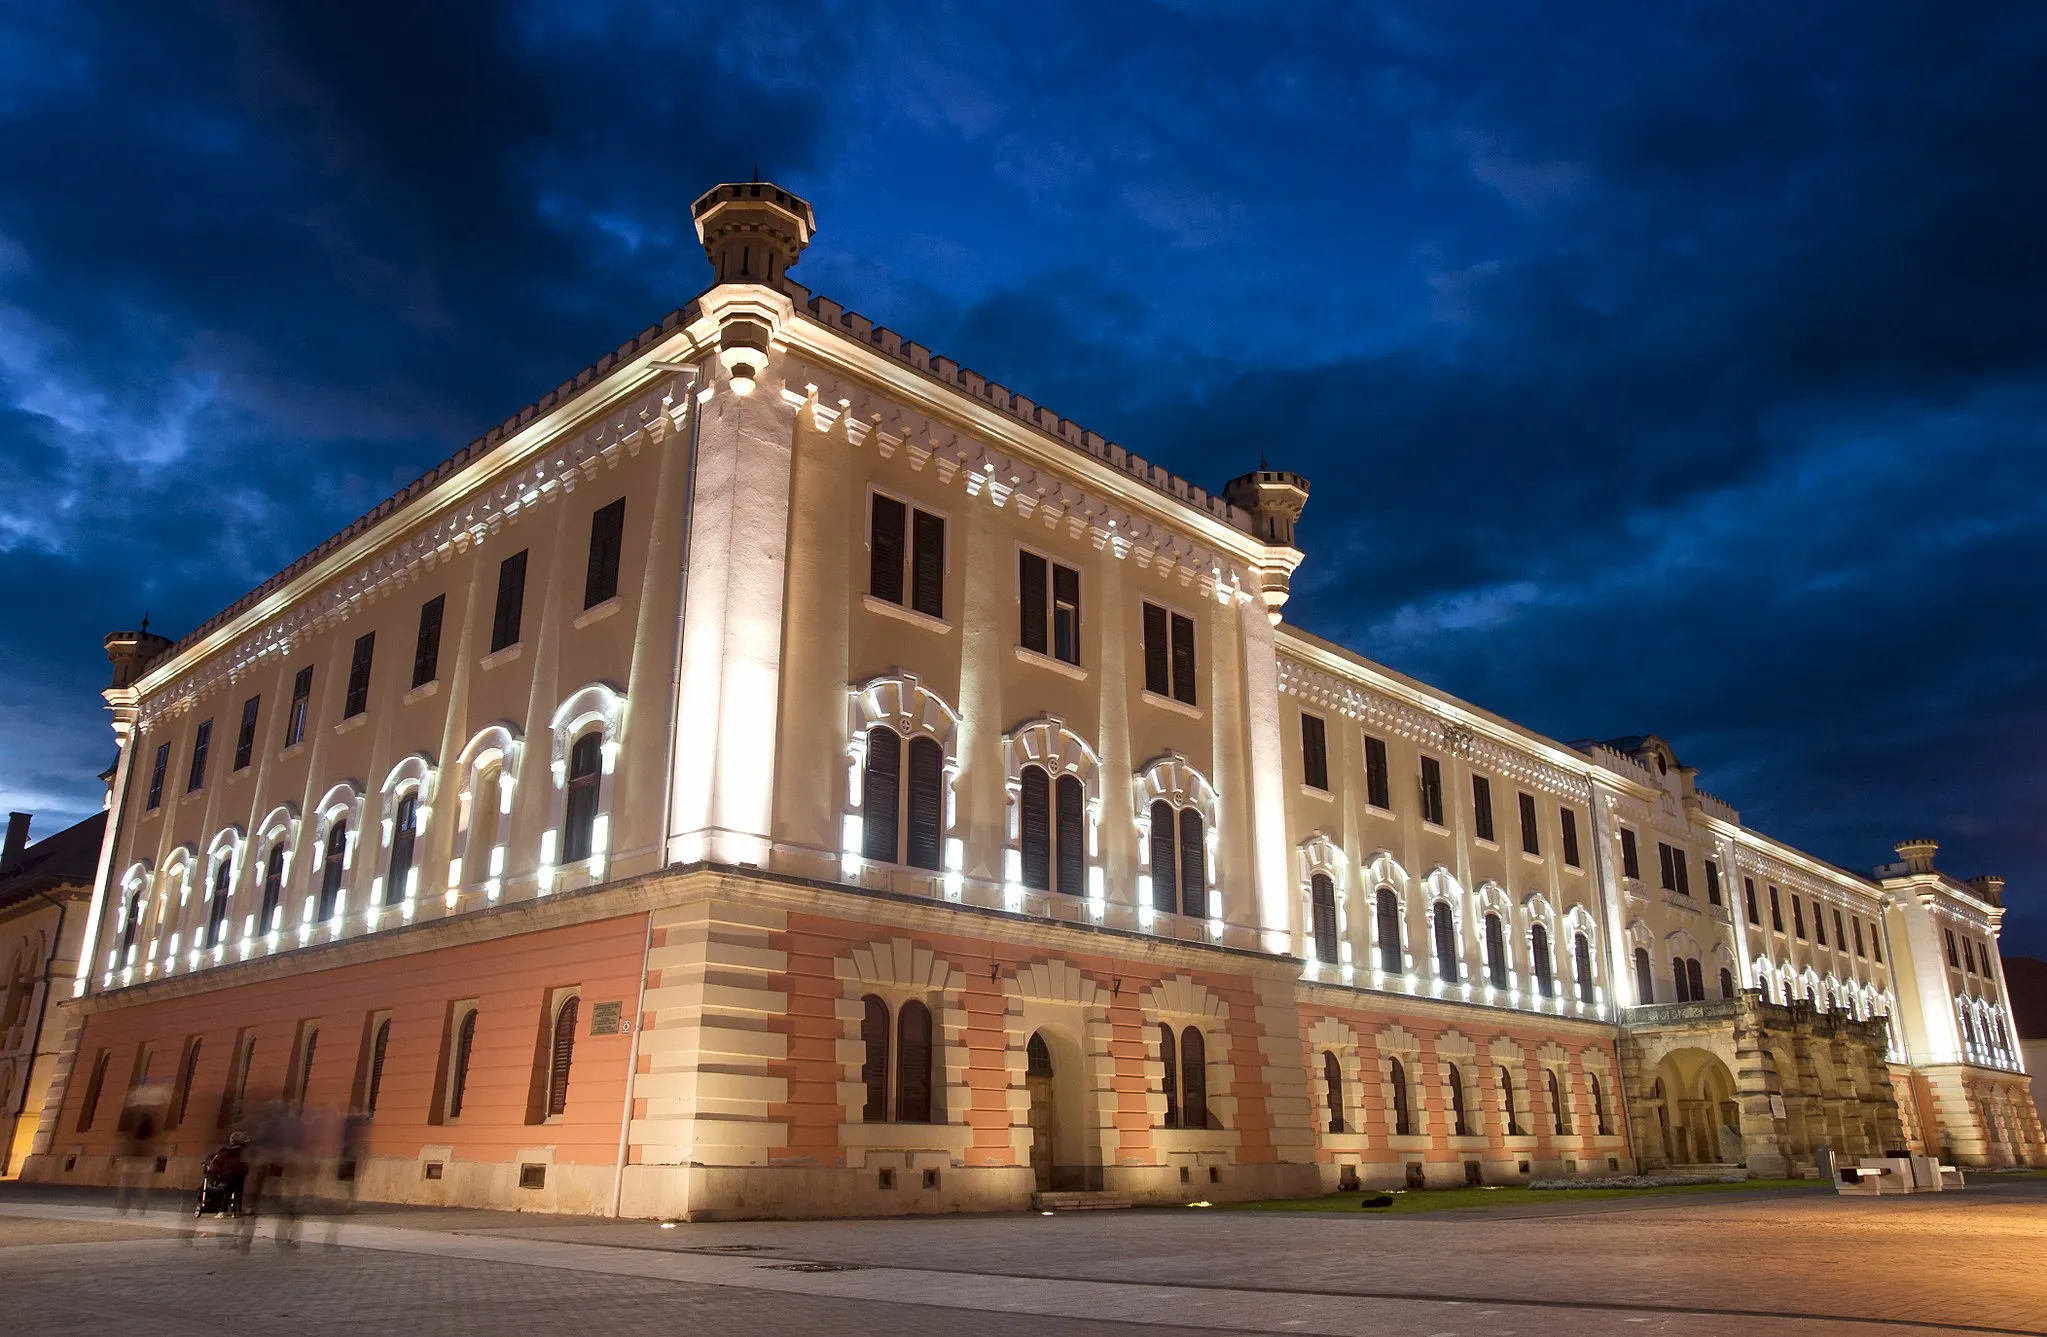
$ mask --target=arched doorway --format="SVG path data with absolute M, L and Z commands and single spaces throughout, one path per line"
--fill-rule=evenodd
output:
M 1668 1053 L 1655 1068 L 1651 1099 L 1660 1098 L 1658 1121 L 1665 1140 L 1665 1153 L 1671 1164 L 1735 1164 L 1743 1161 L 1739 1112 L 1732 1075 L 1722 1060 L 1704 1049 L 1686 1048 Z
M 1085 1067 L 1078 1045 L 1051 1027 L 1035 1030 L 1026 1046 L 1026 1084 L 1029 1100 L 1029 1124 L 1032 1135 L 1030 1161 L 1037 1190 L 1065 1192 L 1098 1190 L 1103 1186 L 1099 1150 L 1086 1135 L 1085 1116 L 1090 1100 L 1084 1080 Z
M 1032 1133 L 1030 1161 L 1038 1191 L 1049 1191 L 1052 1187 L 1055 1154 L 1056 1092 L 1054 1086 L 1054 1072 L 1049 1047 L 1041 1031 L 1031 1036 L 1027 1048 L 1026 1080 L 1029 1096 L 1029 1122 Z

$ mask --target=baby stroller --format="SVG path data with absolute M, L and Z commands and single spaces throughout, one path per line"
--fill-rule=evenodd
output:
M 235 1133 L 227 1144 L 210 1155 L 204 1165 L 202 1183 L 194 1210 L 195 1217 L 214 1215 L 240 1216 L 243 1209 L 243 1194 L 249 1168 L 242 1151 L 247 1139 L 245 1134 Z

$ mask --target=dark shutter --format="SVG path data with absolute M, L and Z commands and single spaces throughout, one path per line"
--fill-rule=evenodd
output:
M 906 847 L 904 861 L 912 866 L 933 870 L 940 868 L 943 795 L 943 750 L 935 740 L 922 736 L 910 741 L 908 763 Z
M 1084 895 L 1086 890 L 1086 853 L 1084 827 L 1084 788 L 1077 776 L 1064 775 L 1056 782 L 1056 851 L 1057 891 L 1074 895 Z
M 1723 898 L 1718 862 L 1707 858 L 1703 862 L 1709 903 L 1716 906 L 1722 904 Z
M 1488 914 L 1485 918 L 1486 951 L 1490 983 L 1496 989 L 1505 989 L 1508 985 L 1508 968 L 1505 936 L 1501 918 L 1496 914 Z
M 1044 654 L 1048 651 L 1047 629 L 1047 609 L 1048 597 L 1046 563 L 1044 558 L 1028 553 L 1021 553 L 1019 559 L 1019 585 L 1020 643 L 1024 649 Z
M 1181 1062 L 1183 1127 L 1203 1129 L 1208 1128 L 1205 1044 L 1204 1036 L 1197 1027 L 1187 1026 L 1182 1033 Z
M 1690 1000 L 1690 991 L 1687 979 L 1686 962 L 1683 958 L 1673 958 L 1674 1001 L 1681 1003 Z
M 299 670 L 295 676 L 292 696 L 287 718 L 285 747 L 294 746 L 302 742 L 308 715 L 313 669 L 309 666 Z
M 1575 812 L 1569 808 L 1561 808 L 1560 813 L 1562 843 L 1562 856 L 1566 865 L 1574 868 L 1581 867 L 1578 833 Z
M 621 497 L 592 513 L 584 608 L 591 608 L 612 598 L 618 593 L 621 559 L 625 499 Z
M 1179 814 L 1179 856 L 1181 889 L 1184 912 L 1193 917 L 1206 917 L 1209 911 L 1203 819 L 1194 809 L 1183 809 Z
M 1171 913 L 1178 909 L 1178 880 L 1174 852 L 1174 814 L 1169 804 L 1161 800 L 1153 803 L 1150 810 L 1149 834 L 1151 875 L 1153 882 L 1153 903 L 1156 910 Z
M 1718 972 L 1722 999 L 1733 999 L 1736 993 L 1733 977 L 1730 970 L 1723 968 Z
M 238 771 L 250 766 L 260 704 L 260 696 L 252 696 L 245 701 L 234 756 L 234 769 Z
M 1541 849 L 1536 801 L 1533 795 L 1524 792 L 1519 794 L 1519 809 L 1522 832 L 1522 845 L 1524 852 L 1533 855 L 1540 855 Z
M 346 821 L 336 821 L 329 830 L 323 859 L 321 893 L 318 905 L 317 921 L 324 923 L 333 917 L 338 908 L 344 873 L 343 861 L 346 852 L 347 826 Z
M 1574 957 L 1580 1003 L 1590 1005 L 1594 999 L 1594 983 L 1589 941 L 1585 934 L 1574 934 Z
M 1420 795 L 1423 821 L 1439 826 L 1445 825 L 1441 765 L 1437 759 L 1425 756 L 1420 759 Z
M 1542 924 L 1531 925 L 1530 944 L 1533 971 L 1539 994 L 1545 998 L 1553 997 L 1554 985 L 1548 933 Z
M 1365 740 L 1366 767 L 1369 806 L 1391 811 L 1389 771 L 1386 746 L 1383 740 L 1368 735 Z
M 527 551 L 523 549 L 504 560 L 500 566 L 490 650 L 493 654 L 520 641 Z
M 928 1007 L 915 1000 L 903 1004 L 898 1014 L 897 1083 L 897 1102 L 896 1121 L 906 1123 L 929 1123 L 932 1118 L 932 1059 L 933 1043 L 932 1020 Z
M 1499 1069 L 1499 1083 L 1508 1134 L 1514 1136 L 1524 1135 L 1524 1130 L 1519 1122 L 1516 1105 L 1514 1085 L 1509 1070 L 1504 1066 Z
M 1455 932 L 1452 913 L 1448 904 L 1440 901 L 1433 906 L 1432 917 L 1439 979 L 1448 983 L 1458 983 L 1459 977 Z
M 1412 1125 L 1409 1093 L 1404 1065 L 1397 1059 L 1389 1059 L 1390 1083 L 1393 1089 L 1394 1135 L 1406 1136 L 1411 1135 Z
M 1489 778 L 1475 774 L 1472 778 L 1474 813 L 1474 831 L 1477 838 L 1489 841 L 1496 839 Z
M 422 604 L 417 635 L 412 685 L 415 689 L 435 680 L 438 672 L 438 656 L 445 605 L 445 595 L 439 595 Z
M 1195 628 L 1192 620 L 1182 615 L 1174 614 L 1171 619 L 1172 687 L 1174 698 L 1189 705 L 1198 705 L 1197 696 L 1195 644 Z
M 418 801 L 416 794 L 407 794 L 398 804 L 394 818 L 389 872 L 384 894 L 384 904 L 395 904 L 403 899 L 404 886 L 413 865 L 416 838 Z
M 880 998 L 870 995 L 863 998 L 863 1018 L 861 1032 L 863 1047 L 862 1079 L 865 1089 L 865 1100 L 862 1117 L 864 1122 L 877 1123 L 887 1121 L 888 1061 L 891 1027 L 888 1007 Z
M 944 618 L 943 586 L 945 561 L 945 522 L 942 518 L 919 510 L 914 515 L 912 566 L 913 570 L 912 605 L 914 611 L 936 618 Z
M 1336 964 L 1339 960 L 1338 937 L 1338 918 L 1333 882 L 1327 874 L 1316 873 L 1311 879 L 1312 928 L 1317 958 L 1325 964 Z
M 1022 879 L 1026 886 L 1040 890 L 1050 890 L 1052 870 L 1051 829 L 1051 785 L 1048 773 L 1042 767 L 1028 766 L 1020 774 L 1019 815 Z
M 1637 839 L 1633 830 L 1623 826 L 1620 831 L 1622 852 L 1622 868 L 1623 876 L 1632 879 L 1639 879 L 1640 875 Z
M 1674 869 L 1674 850 L 1665 842 L 1658 842 L 1660 882 L 1661 888 L 1674 891 L 1676 886 L 1676 877 Z
M 1145 690 L 1160 696 L 1168 695 L 1171 689 L 1170 652 L 1168 633 L 1168 615 L 1163 608 L 1147 602 L 1142 605 L 1143 646 L 1145 661 Z
M 209 751 L 212 719 L 200 723 L 196 731 L 188 777 L 187 793 L 203 788 Z M 358 653 L 362 644 L 358 642 Z
M 366 711 L 368 690 L 374 655 L 375 632 L 368 632 L 354 642 L 344 704 L 344 718 L 352 718 Z
M 1301 729 L 1304 782 L 1312 787 L 1327 792 L 1329 788 L 1325 721 L 1320 717 L 1303 713 L 1301 717 Z
M 1638 991 L 1638 1003 L 1645 1005 L 1655 1002 L 1652 965 L 1648 950 L 1638 947 L 1634 953 L 1634 961 Z
M 168 1122 L 168 1127 L 179 1127 L 185 1122 L 201 1050 L 201 1038 L 193 1038 L 188 1046 L 179 1082 L 177 1097 Z
M 388 1018 L 378 1024 L 373 1040 L 369 1074 L 363 1109 L 365 1115 L 373 1118 L 376 1114 L 391 1025 Z
M 878 599 L 901 605 L 904 600 L 904 554 L 907 511 L 903 502 L 878 494 L 872 498 L 870 538 L 870 593 Z
M 1385 974 L 1403 974 L 1404 964 L 1397 899 L 1389 888 L 1381 888 L 1377 894 L 1376 914 L 1380 967 Z
M 1446 1064 L 1446 1087 L 1453 1118 L 1452 1131 L 1454 1135 L 1464 1136 L 1469 1134 L 1467 1106 L 1460 1069 L 1454 1064 Z
M 160 806 L 170 750 L 170 742 L 164 742 L 158 747 L 153 764 L 146 801 L 146 810 L 155 810 Z
M 594 829 L 600 795 L 601 775 L 602 735 L 594 730 L 580 736 L 572 746 L 569 762 L 564 826 L 563 861 L 569 863 L 589 858 L 593 851 Z
M 550 1053 L 549 1079 L 546 1109 L 549 1117 L 564 1114 L 579 1012 L 579 997 L 571 997 L 562 1004 L 556 1016 Z
M 866 764 L 863 783 L 864 817 L 863 852 L 866 858 L 893 863 L 899 858 L 898 832 L 901 737 L 890 728 L 878 726 L 868 731 Z
M 268 932 L 275 926 L 272 922 L 281 903 L 285 854 L 284 840 L 280 838 L 272 847 L 267 857 L 260 916 L 257 927 L 258 932 Z
M 1328 1130 L 1333 1133 L 1343 1133 L 1346 1129 L 1342 1089 L 1341 1067 L 1335 1053 L 1324 1050 L 1323 1061 L 1326 1096 L 1329 1112 Z
M 220 943 L 232 892 L 231 881 L 234 861 L 230 857 L 222 859 L 217 867 L 211 892 L 205 936 L 201 946 L 215 946 Z
M 450 1091 L 448 1105 L 448 1117 L 453 1120 L 461 1116 L 465 1097 L 478 1014 L 475 1009 L 471 1009 L 464 1016 L 458 1029 L 451 1068 Z
M 1556 1073 L 1551 1071 L 1545 1074 L 1552 1109 L 1553 1131 L 1560 1133 L 1568 1133 L 1570 1129 L 1562 1092 Z
M 309 1092 L 319 1033 L 317 1026 L 306 1030 L 303 1040 L 301 1061 L 298 1077 L 298 1082 L 294 1104 L 302 1110 Z
M 1164 1127 L 1177 1128 L 1181 1126 L 1179 1097 L 1179 1086 L 1177 1076 L 1177 1040 L 1170 1026 L 1162 1024 L 1158 1027 L 1163 1076 L 1163 1087 L 1166 1100 Z M 104 1054 L 100 1062 L 103 1071 L 105 1061 Z
M 1691 996 L 1694 1001 L 1704 1001 L 1703 963 L 1695 957 L 1688 961 L 1687 968 Z

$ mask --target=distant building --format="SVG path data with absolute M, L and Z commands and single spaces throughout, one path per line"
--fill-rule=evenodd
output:
M 2047 1083 L 2041 1075 L 2047 1072 L 2047 961 L 2031 958 L 2006 958 L 2004 964 L 2010 984 L 2012 1013 L 2026 1070 L 2032 1075 L 2032 1096 L 2036 1110 L 2047 1114 Z
M 74 1064 L 43 1117 L 32 1175 L 68 1183 L 103 1179 L 124 1083 L 169 1085 L 170 1176 L 189 1182 L 220 1132 L 276 1101 L 371 1114 L 362 1192 L 384 1199 L 685 1217 L 1013 1209 L 1041 1192 L 1101 1192 L 1150 1201 L 1311 1193 L 1345 1184 L 1450 1184 L 1702 1164 L 1809 1174 L 1822 1144 L 1852 1155 L 1911 1143 L 1981 1167 L 2047 1159 L 2009 1023 L 1997 954 L 1999 885 L 1945 878 L 1922 841 L 1876 879 L 1834 868 L 1749 829 L 1655 736 L 1565 746 L 1282 623 L 1308 481 L 1264 468 L 1211 493 L 788 279 L 814 225 L 809 204 L 770 183 L 721 184 L 693 206 L 717 282 L 173 645 L 140 632 L 109 637 L 119 765 L 108 855 L 79 980 Z

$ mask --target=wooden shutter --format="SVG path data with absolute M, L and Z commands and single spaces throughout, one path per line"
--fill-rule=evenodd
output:
M 1524 1131 L 1519 1123 L 1515 1095 L 1515 1089 L 1510 1071 L 1502 1065 L 1499 1069 L 1499 1084 L 1509 1135 L 1523 1135 Z
M 1654 1002 L 1654 991 L 1652 967 L 1649 954 L 1646 949 L 1636 948 L 1634 954 L 1634 961 L 1638 987 L 1638 1002 L 1646 1005 Z
M 1489 778 L 1475 774 L 1472 778 L 1474 811 L 1474 830 L 1477 838 L 1489 841 L 1496 839 Z
M 1637 839 L 1633 829 L 1621 827 L 1621 836 L 1623 875 L 1628 878 L 1639 879 L 1639 857 Z
M 1181 702 L 1190 705 L 1198 705 L 1197 694 L 1195 643 L 1195 628 L 1192 620 L 1182 615 L 1174 614 L 1171 619 L 1172 684 L 1173 696 Z
M 1562 853 L 1565 864 L 1574 868 L 1581 866 L 1576 819 L 1574 810 L 1564 807 L 1560 812 L 1562 843 Z
M 621 497 L 593 513 L 588 560 L 586 570 L 585 609 L 590 608 L 615 596 L 618 591 L 625 499 Z
M 1179 814 L 1179 855 L 1181 890 L 1184 913 L 1190 916 L 1205 918 L 1209 912 L 1203 818 L 1194 809 L 1183 809 Z
M 907 1123 L 929 1123 L 932 1117 L 932 1018 L 926 1005 L 914 1000 L 903 1004 L 898 1014 L 897 1085 L 896 1121 Z
M 571 750 L 565 807 L 563 858 L 565 863 L 587 858 L 592 854 L 595 822 L 599 803 L 601 779 L 602 735 L 593 729 L 578 738 Z
M 1441 766 L 1437 759 L 1425 756 L 1420 758 L 1419 773 L 1419 787 L 1423 821 L 1439 826 L 1444 825 L 1442 797 Z
M 901 737 L 890 728 L 878 726 L 868 731 L 866 763 L 863 782 L 863 854 L 870 859 L 894 863 L 898 857 L 898 823 Z
M 1149 835 L 1150 851 L 1150 871 L 1153 882 L 1153 903 L 1156 910 L 1170 913 L 1178 910 L 1178 880 L 1174 852 L 1174 813 L 1169 804 L 1161 800 L 1153 802 L 1150 811 Z
M 1675 891 L 1675 877 L 1672 846 L 1665 842 L 1658 842 L 1660 881 L 1661 888 Z
M 1052 877 L 1051 785 L 1048 773 L 1042 767 L 1030 766 L 1023 769 L 1020 776 L 1019 805 L 1019 828 L 1022 878 L 1025 885 L 1038 890 L 1050 890 Z
M 1574 936 L 1574 956 L 1580 1001 L 1586 1004 L 1592 1003 L 1594 996 L 1594 985 L 1589 941 L 1583 933 Z
M 1505 936 L 1501 918 L 1496 914 L 1488 914 L 1485 919 L 1486 948 L 1490 982 L 1495 989 L 1506 989 L 1508 982 L 1508 968 Z
M 1320 717 L 1303 713 L 1300 717 L 1304 782 L 1312 787 L 1326 792 L 1329 788 L 1325 721 Z
M 317 1027 L 307 1028 L 304 1035 L 295 1101 L 295 1105 L 302 1109 L 306 1100 L 310 1085 L 319 1032 Z
M 1456 1064 L 1446 1064 L 1446 1086 L 1453 1117 L 1453 1134 L 1459 1136 L 1468 1135 L 1469 1131 L 1467 1108 L 1460 1070 Z
M 284 841 L 281 837 L 273 846 L 267 857 L 261 915 L 257 928 L 259 933 L 269 931 L 273 926 L 272 921 L 281 901 L 285 852 Z
M 1549 940 L 1546 928 L 1539 923 L 1530 928 L 1530 945 L 1533 971 L 1540 995 L 1546 998 L 1553 996 L 1553 979 Z
M 1166 1102 L 1164 1126 L 1168 1128 L 1177 1128 L 1181 1126 L 1178 1079 L 1177 1074 L 1177 1040 L 1172 1027 L 1162 1024 L 1158 1027 L 1160 1050 L 1163 1072 L 1163 1085 Z M 103 1054 L 100 1066 L 103 1071 L 105 1059 Z
M 1142 605 L 1143 644 L 1145 663 L 1145 690 L 1161 696 L 1169 695 L 1171 689 L 1170 652 L 1168 641 L 1168 615 L 1163 608 L 1147 602 Z
M 202 1040 L 196 1036 L 189 1042 L 180 1078 L 177 1099 L 167 1126 L 175 1128 L 183 1125 L 185 1121 L 200 1055 Z
M 1439 978 L 1446 983 L 1458 983 L 1459 975 L 1454 925 L 1451 910 L 1447 904 L 1439 901 L 1435 905 L 1432 912 L 1434 939 L 1437 958 Z
M 1719 970 L 1719 979 L 1722 999 L 1733 999 L 1736 993 L 1733 977 L 1730 970 L 1723 968 Z
M 941 866 L 943 787 L 943 750 L 935 740 L 921 736 L 910 742 L 907 793 L 908 802 L 905 862 L 915 867 L 936 870 Z
M 1077 776 L 1063 775 L 1056 783 L 1056 852 L 1057 890 L 1065 894 L 1084 895 L 1086 890 L 1086 852 L 1084 828 L 1084 788 Z
M 364 1114 L 373 1118 L 377 1109 L 391 1024 L 388 1018 L 379 1023 L 374 1035 L 367 1086 L 363 1110 Z
M 1558 1133 L 1569 1132 L 1562 1095 L 1556 1074 L 1552 1071 L 1545 1074 L 1548 1092 L 1552 1108 L 1553 1130 Z
M 1328 1130 L 1333 1133 L 1345 1132 L 1344 1106 L 1342 1092 L 1341 1066 L 1335 1054 L 1330 1051 L 1324 1051 L 1323 1060 L 1326 1096 L 1329 1112 Z
M 945 520 L 920 510 L 914 512 L 912 605 L 914 611 L 936 618 L 944 618 L 943 588 L 945 557 Z
M 1384 810 L 1391 810 L 1389 772 L 1386 746 L 1383 740 L 1368 736 L 1365 740 L 1366 763 L 1369 805 Z
M 494 653 L 520 641 L 527 551 L 523 549 L 501 562 L 490 650 Z
M 1381 971 L 1388 974 L 1400 974 L 1405 972 L 1397 900 L 1391 889 L 1382 888 L 1377 893 L 1376 918 Z
M 1079 664 L 1078 633 L 1080 590 L 1079 573 L 1074 569 L 1055 564 L 1051 567 L 1055 638 L 1051 653 L 1067 662 Z
M 1404 1065 L 1397 1059 L 1389 1059 L 1390 1083 L 1393 1089 L 1394 1125 L 1394 1134 L 1404 1136 L 1411 1135 L 1412 1129 L 1410 1098 Z
M 876 1123 L 888 1121 L 888 1061 L 891 1027 L 888 1007 L 880 998 L 870 995 L 863 998 L 863 1018 L 861 1032 L 864 1053 L 862 1071 L 865 1094 L 862 1121 Z
M 872 499 L 870 539 L 870 593 L 876 598 L 899 605 L 904 601 L 904 564 L 906 508 L 902 502 L 876 493 Z
M 1687 967 L 1691 996 L 1694 1001 L 1704 1001 L 1703 965 L 1700 960 L 1693 958 L 1688 961 Z
M 564 1114 L 579 1012 L 579 998 L 572 996 L 561 1004 L 556 1016 L 551 1045 L 548 1090 L 546 1110 L 549 1117 Z
M 1044 558 L 1028 553 L 1021 553 L 1019 559 L 1019 609 L 1020 621 L 1019 640 L 1024 649 L 1043 654 L 1048 651 L 1047 628 L 1048 597 L 1046 563 Z
M 462 1113 L 478 1015 L 477 1009 L 472 1008 L 464 1016 L 458 1029 L 453 1057 L 448 1105 L 448 1118 L 458 1119 Z
M 1182 1034 L 1181 1059 L 1183 1127 L 1202 1129 L 1209 1127 L 1207 1104 L 1205 1038 L 1196 1026 L 1187 1026 Z
M 1682 1003 L 1690 1000 L 1691 997 L 1687 980 L 1686 961 L 1682 958 L 1673 958 L 1674 1001 Z
M 1318 960 L 1326 964 L 1336 964 L 1339 960 L 1338 937 L 1338 920 L 1333 881 L 1325 874 L 1317 873 L 1311 879 L 1311 899 L 1313 932 Z

